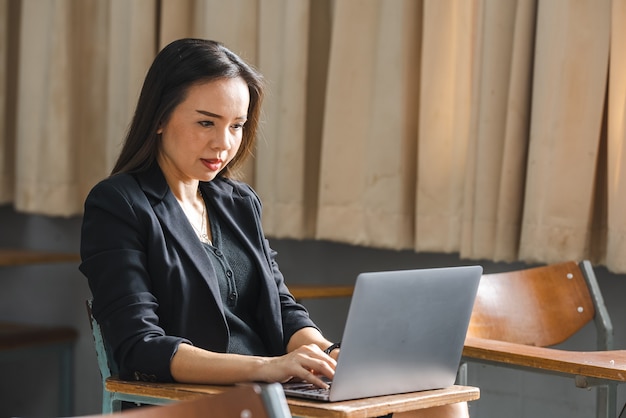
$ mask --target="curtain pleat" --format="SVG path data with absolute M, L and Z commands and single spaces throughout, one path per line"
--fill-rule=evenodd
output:
M 189 37 L 200 36 L 196 31 L 194 17 L 196 14 L 196 0 L 161 0 L 161 7 L 159 11 L 159 24 L 158 43 L 159 49 L 176 39 Z
M 525 193 L 525 182 L 530 124 L 533 58 L 536 15 L 536 0 L 518 0 L 516 5 L 511 56 L 510 75 L 506 102 L 504 103 L 506 120 L 503 135 L 502 158 L 500 164 L 498 192 L 495 235 L 492 258 L 496 261 L 512 261 L 518 259 L 519 239 Z M 501 36 L 495 30 L 494 36 Z
M 25 212 L 64 216 L 80 213 L 85 196 L 91 187 L 108 173 L 118 152 L 138 95 L 138 86 L 155 52 L 154 44 L 145 42 L 152 39 L 155 26 L 155 10 L 145 6 L 152 4 L 144 2 L 140 11 L 135 2 L 60 1 L 51 2 L 23 2 L 21 12 L 21 30 L 19 38 L 19 63 L 16 141 L 16 164 L 14 179 L 17 191 L 14 204 L 17 209 Z
M 92 186 L 110 172 L 129 124 L 145 73 L 158 50 L 178 37 L 199 37 L 219 40 L 262 71 L 268 86 L 257 150 L 243 172 L 243 179 L 253 185 L 264 201 L 264 226 L 269 237 L 321 239 L 381 248 L 408 249 L 423 252 L 458 252 L 462 258 L 545 263 L 586 257 L 617 272 L 626 272 L 626 146 L 626 0 L 476 0 L 455 2 L 436 0 L 141 0 L 60 0 L 44 2 L 0 0 L 0 203 L 11 203 L 18 211 L 56 216 L 80 215 L 85 196 Z
M 419 106 L 417 197 L 415 251 L 455 252 L 459 250 L 463 212 L 463 201 L 469 137 L 472 98 L 471 94 L 473 62 L 473 51 L 475 46 L 476 26 L 475 5 L 470 2 L 443 2 L 436 0 L 425 0 L 424 7 L 422 55 Z
M 477 13 L 477 33 L 472 77 L 471 124 L 464 186 L 461 242 L 460 254 L 467 258 L 513 261 L 517 258 L 518 242 L 524 198 L 525 169 L 528 141 L 528 129 L 531 94 L 533 39 L 536 5 L 533 1 L 480 1 Z
M 266 80 L 268 92 L 264 106 L 265 119 L 256 152 L 256 189 L 263 196 L 264 214 L 264 226 L 277 237 L 302 238 L 306 237 L 307 223 L 305 211 L 306 142 L 306 109 L 308 62 L 307 50 L 309 33 L 309 1 L 294 2 L 289 0 L 262 0 L 260 10 L 259 67 Z
M 608 104 L 608 148 L 607 152 L 608 164 L 608 232 L 606 244 L 606 264 L 615 271 L 626 272 L 626 215 L 626 162 L 626 0 L 613 0 L 612 9 L 611 41 Z
M 538 10 L 529 151 L 526 180 L 526 188 L 520 245 L 520 258 L 531 262 L 551 262 L 566 259 L 580 260 L 587 255 L 593 207 L 594 184 L 605 98 L 609 53 L 611 0 L 572 2 L 566 0 L 539 2 Z
M 16 187 L 15 208 L 28 212 L 44 211 L 53 215 L 69 215 L 81 209 L 80 185 L 74 175 L 81 161 L 75 153 L 79 138 L 88 143 L 87 147 L 96 146 L 105 127 L 101 108 L 97 116 L 91 112 L 97 107 L 97 101 L 105 96 L 103 62 L 106 52 L 99 49 L 107 43 L 97 38 L 107 17 L 108 13 L 93 2 L 56 1 L 52 2 L 22 2 L 22 25 L 20 34 L 18 92 L 15 183 Z M 92 168 L 104 164 L 100 150 L 94 147 L 92 152 L 100 157 L 91 160 Z M 85 16 L 98 16 L 85 23 Z M 90 100 L 81 100 L 80 95 L 88 95 Z
M 317 227 L 317 238 L 388 248 L 405 248 L 411 245 L 413 234 L 414 198 L 413 186 L 416 171 L 417 91 L 419 77 L 420 17 L 419 2 L 398 0 L 385 2 L 373 1 L 348 0 L 335 3 L 329 64 L 321 157 Z

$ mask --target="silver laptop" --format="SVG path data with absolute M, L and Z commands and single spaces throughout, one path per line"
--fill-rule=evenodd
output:
M 463 266 L 442 268 L 362 273 L 357 278 L 346 321 L 335 375 L 328 390 L 319 389 L 306 382 L 287 382 L 284 386 L 285 395 L 329 401 L 337 401 L 450 387 L 455 381 L 470 317 L 482 272 L 482 266 Z

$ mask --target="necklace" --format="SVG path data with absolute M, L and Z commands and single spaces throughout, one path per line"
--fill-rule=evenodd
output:
M 206 214 L 206 204 L 202 195 L 200 189 L 198 189 L 198 194 L 202 202 L 202 206 L 201 225 L 199 230 L 190 219 L 190 223 L 193 228 L 196 232 L 200 241 L 207 244 L 212 245 L 212 241 L 210 239 L 208 235 L 208 227 L 206 224 L 207 217 Z

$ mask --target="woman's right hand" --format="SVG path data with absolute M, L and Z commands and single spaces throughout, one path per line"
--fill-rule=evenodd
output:
M 336 365 L 336 360 L 325 354 L 318 344 L 305 344 L 293 349 L 286 355 L 275 357 L 262 357 L 236 354 L 216 353 L 184 343 L 179 345 L 177 352 L 173 356 L 170 367 L 172 376 L 175 381 L 183 383 L 218 384 L 234 384 L 244 382 L 286 382 L 292 379 L 304 380 L 323 388 L 328 386 L 320 377 L 333 378 Z
M 332 380 L 337 363 L 333 358 L 326 354 L 315 343 L 301 346 L 294 350 L 282 356 L 265 358 L 266 360 L 264 366 L 259 370 L 261 380 L 268 382 L 279 382 L 283 383 L 293 379 L 306 381 L 322 388 L 326 388 L 329 386 L 319 376 L 324 376 Z

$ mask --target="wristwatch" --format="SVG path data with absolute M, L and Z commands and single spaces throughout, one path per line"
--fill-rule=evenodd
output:
M 328 355 L 330 355 L 330 354 L 332 351 L 341 347 L 341 343 L 339 342 L 335 342 L 337 343 L 334 343 L 330 346 L 324 350 L 324 353 Z

